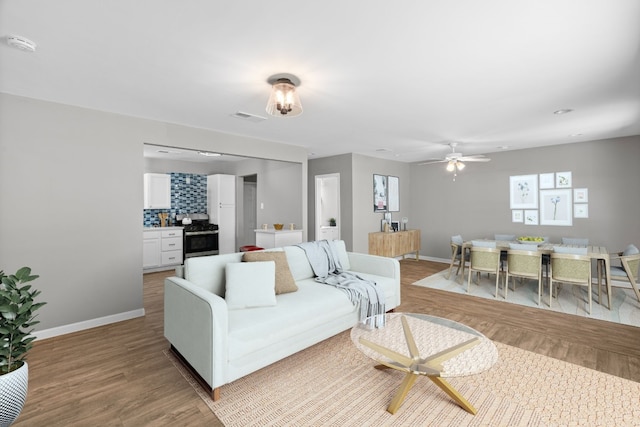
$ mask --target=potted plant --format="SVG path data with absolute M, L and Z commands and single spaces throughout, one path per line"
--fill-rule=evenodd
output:
M 40 322 L 35 320 L 35 311 L 45 304 L 44 302 L 36 303 L 35 299 L 41 291 L 31 289 L 31 285 L 26 283 L 34 280 L 40 276 L 32 275 L 30 267 L 22 267 L 13 275 L 7 275 L 0 269 L 0 406 L 2 410 L 0 414 L 0 426 L 10 426 L 21 413 L 26 398 L 28 379 L 28 366 L 26 360 L 26 355 L 31 348 L 35 337 L 31 336 L 32 327 Z
M 329 219 L 329 225 L 333 227 L 336 226 L 336 219 L 332 217 L 332 218 Z

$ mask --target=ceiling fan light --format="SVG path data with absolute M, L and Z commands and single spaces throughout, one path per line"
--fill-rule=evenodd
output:
M 455 169 L 455 162 L 451 161 L 449 161 L 446 167 L 446 170 L 450 172 L 454 171 Z
M 460 170 L 464 169 L 465 165 L 465 164 L 460 161 L 457 161 L 456 163 L 456 167 L 459 171 Z
M 293 117 L 302 114 L 303 111 L 299 96 L 297 92 L 295 84 L 288 78 L 279 78 L 273 83 L 270 96 L 266 108 L 267 113 L 273 116 L 280 117 Z

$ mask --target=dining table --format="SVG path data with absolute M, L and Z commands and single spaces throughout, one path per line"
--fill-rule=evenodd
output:
M 610 256 L 606 248 L 602 246 L 586 245 L 587 251 L 586 256 L 596 263 L 596 269 L 599 289 L 604 275 L 604 278 L 607 290 L 607 308 L 611 311 L 611 284 L 610 261 Z M 474 239 L 474 241 L 495 242 L 496 248 L 504 252 L 510 249 L 510 244 L 513 243 L 537 244 L 537 248 L 542 254 L 549 255 L 553 252 L 555 247 L 574 248 L 583 248 L 586 246 L 545 242 L 538 244 L 535 242 L 525 242 L 483 239 Z M 464 284 L 466 255 L 473 245 L 471 240 L 463 242 L 461 253 L 461 258 L 462 282 Z M 598 295 L 598 303 L 602 304 L 601 299 L 601 295 Z

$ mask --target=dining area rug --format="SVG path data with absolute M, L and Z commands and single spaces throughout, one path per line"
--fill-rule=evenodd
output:
M 640 327 L 640 304 L 631 288 L 616 287 L 612 288 L 612 306 L 610 311 L 607 307 L 607 296 L 604 292 L 602 305 L 598 304 L 597 284 L 592 287 L 592 313 L 588 314 L 588 299 L 586 287 L 563 284 L 557 296 L 553 298 L 550 309 L 549 304 L 549 288 L 544 286 L 540 305 L 538 305 L 538 281 L 527 279 L 521 281 L 518 277 L 515 281 L 515 289 L 511 277 L 506 300 L 504 296 L 504 281 L 501 276 L 500 288 L 498 298 L 495 297 L 495 274 L 489 277 L 485 274 L 481 275 L 480 281 L 476 282 L 473 274 L 469 293 L 467 293 L 467 275 L 463 279 L 461 275 L 456 276 L 452 275 L 450 279 L 445 278 L 449 269 L 440 272 L 417 281 L 413 285 L 479 297 L 531 307 L 552 310 L 558 312 Z
M 640 391 L 640 383 L 634 382 L 496 342 L 500 359 L 490 370 L 478 375 L 449 379 L 450 383 L 479 410 L 475 416 L 466 412 L 426 378 L 418 379 L 395 416 L 385 411 L 405 374 L 394 370 L 378 370 L 374 368 L 375 362 L 359 352 L 351 342 L 349 330 L 337 335 L 249 375 L 221 387 L 221 399 L 215 402 L 171 352 L 164 350 L 166 355 L 198 395 L 225 426 L 434 426 L 545 426 L 576 425 L 603 426 L 622 425 L 629 426 L 640 425 L 640 406 L 636 404 Z

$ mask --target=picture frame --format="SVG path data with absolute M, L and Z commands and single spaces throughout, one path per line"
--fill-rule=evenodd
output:
M 512 210 L 512 222 L 518 223 L 522 223 L 524 219 L 523 210 Z
M 572 213 L 572 191 L 569 189 L 555 189 L 551 190 L 540 190 L 540 225 L 572 226 L 573 211 Z
M 582 203 L 577 203 L 579 204 L 574 204 L 574 218 L 587 218 L 589 217 L 588 212 L 588 204 Z
M 531 209 L 538 208 L 538 175 L 532 175 L 510 176 L 510 209 Z
M 566 172 L 557 172 L 555 173 L 556 177 L 556 188 L 571 188 L 572 186 L 572 172 L 568 171 Z
M 527 225 L 538 225 L 539 221 L 538 216 L 538 210 L 536 209 L 534 210 L 525 210 L 524 213 L 524 224 Z
M 392 221 L 391 223 L 391 227 L 394 232 L 398 232 L 400 229 L 400 222 L 398 221 Z
M 373 174 L 373 208 L 374 212 L 387 212 L 387 176 L 383 175 Z
M 575 188 L 574 191 L 574 203 L 584 203 L 588 202 L 588 189 L 586 188 Z
M 555 174 L 553 173 L 545 173 L 539 175 L 539 188 L 542 189 L 550 189 L 555 187 Z
M 399 178 L 395 176 L 388 176 L 387 181 L 388 179 L 388 212 L 396 212 L 400 211 L 399 198 Z

